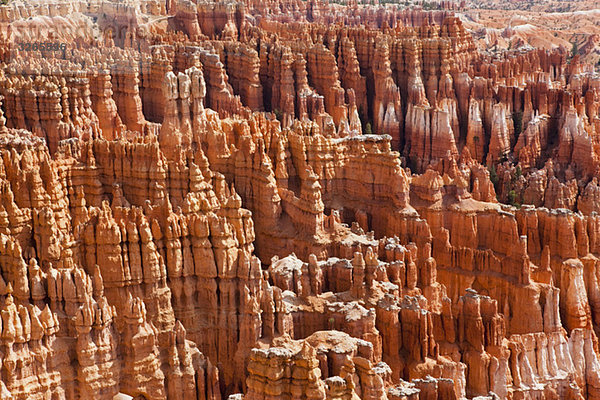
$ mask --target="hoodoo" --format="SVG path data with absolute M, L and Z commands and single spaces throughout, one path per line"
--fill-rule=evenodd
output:
M 600 91 L 598 5 L 591 1 L 474 1 L 122 0 L 7 0 L 0 9 L 0 399 L 273 400 L 600 399 Z

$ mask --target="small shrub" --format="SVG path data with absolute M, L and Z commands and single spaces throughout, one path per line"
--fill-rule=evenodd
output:
M 513 206 L 518 207 L 520 207 L 520 205 L 517 201 L 517 195 L 514 189 L 508 192 L 508 203 Z
M 522 121 L 523 117 L 523 113 L 520 111 L 518 111 L 513 113 L 512 117 L 514 126 L 515 136 L 516 137 L 518 137 L 521 133 L 523 129 L 523 123 Z
M 490 175 L 490 179 L 495 188 L 496 184 L 497 185 L 499 179 L 494 165 L 492 164 L 488 169 Z
M 573 57 L 578 54 L 578 50 L 579 51 L 577 42 L 573 42 L 571 52 L 571 56 Z

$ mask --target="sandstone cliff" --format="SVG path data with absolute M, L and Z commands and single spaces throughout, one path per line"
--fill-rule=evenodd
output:
M 144 399 L 321 399 L 600 398 L 600 368 L 597 336 L 600 331 L 600 232 L 598 171 L 600 166 L 600 79 L 577 57 L 567 62 L 565 49 L 507 52 L 500 58 L 480 51 L 460 20 L 443 3 L 438 11 L 289 0 L 226 2 L 173 1 L 44 3 L 41 7 L 11 4 L 0 8 L 0 26 L 10 45 L 0 56 L 0 364 L 0 399 L 112 399 L 118 392 Z M 39 31 L 45 41 L 52 26 L 71 26 L 60 36 L 70 47 L 61 53 L 19 51 L 15 45 Z M 77 30 L 78 24 L 121 30 L 123 37 Z

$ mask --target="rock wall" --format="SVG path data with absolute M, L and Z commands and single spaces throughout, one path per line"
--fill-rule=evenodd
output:
M 0 9 L 1 30 L 50 27 L 58 12 L 87 14 L 83 20 L 66 15 L 63 22 L 122 27 L 126 36 L 64 34 L 69 49 L 55 53 L 4 48 L 0 66 L 0 376 L 0 399 L 112 399 L 118 392 L 142 399 L 321 399 L 600 398 L 598 339 L 600 324 L 598 181 L 600 79 L 576 57 L 568 63 L 565 49 L 505 52 L 501 58 L 478 51 L 472 38 L 447 4 L 437 11 L 282 0 L 263 2 L 214 3 L 181 1 L 164 3 L 45 3 L 39 7 L 13 4 Z M 12 46 L 19 38 L 6 35 Z

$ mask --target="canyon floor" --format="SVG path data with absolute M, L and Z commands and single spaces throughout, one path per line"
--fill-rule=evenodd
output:
M 600 4 L 592 1 L 437 1 L 370 4 L 313 0 L 259 0 L 13 1 L 0 7 L 0 400 L 148 399 L 207 400 L 261 400 L 600 399 L 600 73 Z

